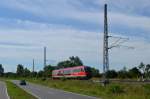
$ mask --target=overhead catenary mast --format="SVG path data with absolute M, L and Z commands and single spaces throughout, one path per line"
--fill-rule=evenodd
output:
M 34 73 L 36 71 L 34 70 L 35 68 L 34 58 L 33 61 L 33 68 L 32 72 Z
M 44 67 L 46 67 L 46 47 L 44 47 Z
M 109 50 L 108 45 L 108 37 L 109 39 L 108 33 L 108 29 L 107 16 L 107 4 L 105 4 L 104 7 L 104 37 L 103 41 L 104 39 L 103 44 L 103 74 L 104 72 L 103 78 L 106 79 L 106 73 L 109 69 L 109 56 L 108 53 L 109 55 L 108 48 Z
M 107 12 L 107 4 L 105 4 L 104 7 L 104 31 L 103 46 L 103 79 L 104 81 L 108 81 L 108 78 L 106 78 L 106 74 L 108 70 L 109 72 L 109 50 L 115 47 L 121 47 L 121 46 L 125 47 L 129 49 L 135 49 L 133 47 L 121 45 L 123 43 L 129 40 L 129 38 L 117 37 L 108 35 L 108 27 Z M 117 40 L 110 45 L 109 44 L 109 38 L 115 38 L 119 39 Z

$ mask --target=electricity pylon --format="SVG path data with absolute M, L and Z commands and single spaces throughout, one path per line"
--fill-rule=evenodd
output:
M 104 82 L 108 81 L 108 78 L 106 78 L 106 74 L 108 70 L 109 72 L 109 50 L 115 47 L 121 47 L 121 46 L 131 49 L 133 49 L 133 47 L 126 46 L 120 45 L 123 43 L 127 41 L 128 39 L 129 41 L 129 38 L 117 37 L 113 36 L 109 36 L 108 33 L 108 27 L 107 12 L 107 4 L 105 4 L 104 7 L 104 32 L 103 47 L 103 78 Z M 109 46 L 109 38 L 116 38 L 118 39 Z
M 46 55 L 46 47 L 44 47 L 44 67 L 46 67 L 46 60 L 47 62 Z
M 35 70 L 35 63 L 33 58 L 33 61 L 32 66 L 33 64 L 32 72 L 34 73 L 35 72 L 34 68 Z
M 108 48 L 108 36 L 109 38 L 108 33 L 108 29 L 107 16 L 107 4 L 105 4 L 104 7 L 104 37 L 103 41 L 104 39 L 103 44 L 103 77 L 104 81 L 106 78 L 106 73 L 109 69 L 109 61 Z

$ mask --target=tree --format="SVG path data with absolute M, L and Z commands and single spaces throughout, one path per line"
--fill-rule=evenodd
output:
M 62 61 L 57 64 L 57 65 L 59 68 L 63 68 L 70 67 L 79 66 L 83 65 L 83 64 L 79 57 L 77 55 L 76 57 L 72 56 L 68 58 L 70 59 L 68 60 Z
M 130 77 L 129 76 L 126 68 L 125 66 L 122 70 L 118 71 L 118 78 L 122 78 L 122 79 Z
M 11 77 L 16 78 L 16 73 L 10 72 L 6 72 L 4 76 L 7 77 Z
M 145 65 L 142 61 L 139 66 L 140 71 L 141 69 L 142 74 L 142 78 L 148 77 L 150 69 L 150 64 Z
M 144 76 L 145 76 L 144 73 L 145 75 L 145 70 L 146 66 L 145 65 L 142 61 L 139 66 L 138 66 L 141 71 L 142 71 L 143 75 Z
M 29 77 L 31 73 L 29 69 L 25 68 L 23 74 L 24 72 L 23 76 L 25 77 Z
M 141 75 L 141 73 L 138 68 L 137 70 L 137 67 L 133 67 L 135 68 L 130 69 L 128 73 L 131 78 L 139 78 Z
M 147 78 L 150 78 L 150 64 L 147 64 L 145 69 L 145 73 Z
M 92 78 L 93 77 L 100 77 L 100 74 L 98 69 L 94 68 L 91 67 Z
M 57 64 L 58 67 L 60 68 L 71 67 L 72 65 L 70 61 L 68 60 L 64 60 L 66 61 L 62 61 Z
M 3 76 L 4 72 L 4 67 L 3 69 L 2 64 L 0 64 L 0 76 Z
M 51 77 L 52 76 L 52 72 L 54 69 L 54 67 L 50 65 L 49 65 L 45 67 L 44 66 L 44 70 L 43 73 L 44 71 L 44 76 L 47 77 Z
M 83 64 L 79 57 L 77 55 L 76 57 L 72 56 L 70 57 L 69 58 L 72 66 L 79 66 L 83 65 Z
M 16 72 L 18 76 L 23 76 L 24 74 L 24 69 L 23 65 L 19 64 L 17 66 L 17 71 Z
M 34 71 L 35 72 L 31 72 L 32 77 L 37 77 L 37 75 L 38 73 Z
M 106 72 L 106 78 L 116 78 L 118 74 L 117 73 L 115 70 L 110 70 Z
M 44 73 L 42 70 L 37 73 L 37 77 L 43 77 Z

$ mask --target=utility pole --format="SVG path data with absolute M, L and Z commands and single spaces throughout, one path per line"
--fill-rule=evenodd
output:
M 35 68 L 34 58 L 33 60 L 33 68 L 32 72 L 34 73 L 35 72 L 34 68 Z
M 46 47 L 44 47 L 44 67 L 46 67 Z
M 104 72 L 103 76 L 104 82 L 106 79 L 106 73 L 109 69 L 109 55 L 108 48 L 109 50 L 108 45 L 108 37 L 109 39 L 108 33 L 108 29 L 107 16 L 107 4 L 105 4 L 104 7 L 104 32 L 103 45 L 103 74 Z
M 109 78 L 106 77 L 107 70 L 108 72 L 109 70 L 109 50 L 115 47 L 121 47 L 121 46 L 125 47 L 129 49 L 135 49 L 132 47 L 120 45 L 123 43 L 127 41 L 128 40 L 130 40 L 128 38 L 118 37 L 108 35 L 108 27 L 107 12 L 107 4 L 105 4 L 104 7 L 104 31 L 103 46 L 103 83 L 104 87 L 108 82 L 109 84 Z M 115 42 L 110 45 L 109 44 L 109 38 L 117 38 L 119 39 L 115 41 Z

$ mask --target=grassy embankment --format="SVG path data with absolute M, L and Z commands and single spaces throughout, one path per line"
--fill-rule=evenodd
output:
M 116 83 L 112 83 L 106 87 L 107 88 L 101 86 L 100 84 L 91 82 L 89 81 L 70 80 L 64 80 L 66 81 L 58 80 L 47 80 L 43 81 L 39 79 L 28 79 L 28 81 L 35 83 L 40 84 L 53 88 L 61 89 L 64 90 L 78 93 L 83 94 L 99 97 L 103 98 L 104 99 L 150 99 L 150 84 L 130 84 Z
M 10 99 L 37 99 L 35 97 L 29 94 L 25 91 L 17 86 L 11 82 L 10 81 L 6 81 L 6 82 L 8 93 L 10 97 Z

